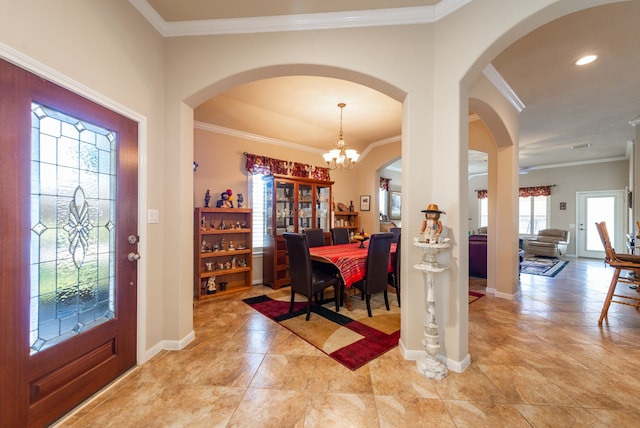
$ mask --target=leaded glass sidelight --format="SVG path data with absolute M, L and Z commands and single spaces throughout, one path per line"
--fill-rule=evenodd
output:
M 31 207 L 30 312 L 30 343 L 32 355 L 115 317 L 115 233 L 116 173 L 116 133 L 36 103 L 32 103 Z

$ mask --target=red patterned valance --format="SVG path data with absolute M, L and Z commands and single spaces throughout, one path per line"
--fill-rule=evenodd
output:
M 519 197 L 525 197 L 546 196 L 551 196 L 551 186 L 537 186 L 535 187 L 525 187 L 519 189 Z
M 534 187 L 524 187 L 519 189 L 519 197 L 551 196 L 551 186 L 536 186 Z M 483 199 L 488 197 L 488 190 L 476 190 L 478 200 L 479 199 Z
M 252 174 L 274 175 L 272 174 L 287 175 L 295 177 L 311 178 L 317 180 L 330 181 L 329 168 L 321 167 L 289 161 L 281 160 L 259 155 L 244 153 L 246 157 L 246 161 L 245 170 Z
M 387 191 L 389 191 L 389 186 L 391 179 L 387 178 L 380 177 L 380 189 Z

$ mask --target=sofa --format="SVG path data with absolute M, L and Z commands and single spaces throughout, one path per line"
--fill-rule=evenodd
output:
M 472 277 L 487 278 L 487 234 L 474 234 L 469 236 L 469 276 Z
M 539 231 L 537 237 L 523 240 L 523 248 L 526 257 L 539 256 L 553 257 L 558 258 L 565 254 L 566 254 L 570 236 L 569 231 L 560 229 L 544 229 Z

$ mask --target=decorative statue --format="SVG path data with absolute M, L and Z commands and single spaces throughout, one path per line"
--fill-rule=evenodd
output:
M 422 210 L 425 215 L 420 232 L 421 236 L 423 237 L 425 242 L 432 243 L 437 243 L 441 233 L 442 233 L 442 224 L 439 219 L 441 214 L 447 214 L 439 209 L 437 204 L 429 204 L 426 210 Z
M 239 193 L 237 198 L 238 206 L 236 207 L 240 208 L 243 208 L 243 194 L 241 193 Z
M 216 293 L 216 285 L 215 281 L 216 277 L 214 276 L 210 277 L 209 278 L 207 284 L 207 292 L 208 294 L 212 294 Z
M 210 194 L 210 190 L 208 188 L 205 194 L 205 207 L 208 208 L 210 207 L 210 198 L 211 198 Z
M 221 199 L 217 201 L 217 203 L 216 207 L 221 208 L 219 207 L 226 208 L 233 208 L 232 195 L 232 191 L 231 189 L 227 189 L 226 191 L 221 193 Z
M 201 221 L 201 228 L 202 230 L 206 230 L 206 220 L 205 216 L 202 216 Z

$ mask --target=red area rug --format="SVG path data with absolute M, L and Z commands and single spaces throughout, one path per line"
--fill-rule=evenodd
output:
M 244 299 L 243 301 L 259 312 L 278 323 L 348 368 L 353 371 L 397 346 L 400 335 L 400 312 L 394 294 L 389 293 L 390 311 L 386 311 L 382 295 L 373 295 L 371 302 L 373 317 L 368 317 L 365 304 L 359 297 L 351 297 L 352 311 L 342 308 L 339 313 L 335 313 L 335 302 L 328 298 L 319 304 L 313 304 L 310 321 L 306 321 L 306 301 L 299 300 L 294 303 L 294 311 L 289 313 L 290 289 L 284 289 L 265 295 Z

